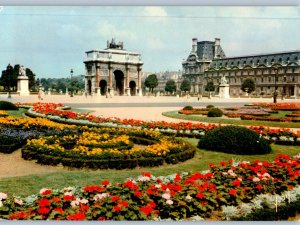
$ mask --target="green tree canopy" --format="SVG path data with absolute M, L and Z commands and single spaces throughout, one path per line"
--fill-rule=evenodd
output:
M 171 79 L 167 81 L 165 87 L 165 91 L 170 92 L 171 92 L 171 93 L 176 91 L 176 84 L 174 80 L 172 79 Z
M 255 82 L 250 78 L 246 78 L 248 79 L 245 79 L 243 83 L 242 82 L 241 90 L 245 92 L 250 93 L 254 91 L 255 89 Z
M 154 74 L 152 74 L 148 76 L 145 81 L 145 86 L 149 88 L 151 91 L 151 93 L 153 93 L 153 89 L 158 86 L 158 80 L 156 75 Z
M 211 92 L 215 90 L 215 87 L 212 81 L 209 81 L 205 87 L 205 91 Z
M 186 91 L 184 92 L 189 91 L 190 91 L 191 87 L 191 83 L 188 79 L 184 79 L 181 84 L 180 86 L 180 90 L 182 91 Z

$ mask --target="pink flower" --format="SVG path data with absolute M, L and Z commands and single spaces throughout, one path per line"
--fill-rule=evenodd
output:
M 169 193 L 164 193 L 162 196 L 162 198 L 167 199 L 167 200 L 171 198 L 169 197 L 171 197 Z
M 254 182 L 259 182 L 261 180 L 257 177 L 255 177 L 251 180 Z
M 173 201 L 169 199 L 169 200 L 166 201 L 166 204 L 171 205 L 173 204 Z

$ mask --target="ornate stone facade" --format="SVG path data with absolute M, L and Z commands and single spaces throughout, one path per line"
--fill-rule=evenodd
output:
M 272 95 L 276 89 L 283 96 L 289 96 L 298 97 L 300 94 L 299 81 L 300 83 L 300 51 L 294 51 L 275 53 L 234 57 L 226 57 L 220 45 L 220 39 L 215 38 L 215 42 L 211 42 L 207 41 L 199 42 L 194 37 L 191 52 L 187 59 L 182 63 L 183 69 L 183 78 L 189 79 L 192 83 L 192 93 L 199 93 L 203 94 L 207 82 L 211 81 L 215 84 L 217 94 L 219 91 L 221 77 L 225 76 L 229 84 L 231 97 L 246 95 L 241 89 L 241 85 L 246 78 L 250 78 L 254 80 L 256 84 L 256 89 L 251 95 Z
M 142 95 L 141 83 L 142 73 L 142 67 L 143 63 L 141 60 L 141 54 L 133 52 L 126 51 L 123 47 L 123 42 L 116 44 L 113 38 L 111 42 L 107 41 L 107 48 L 103 50 L 92 50 L 86 52 L 87 56 L 84 62 L 86 71 L 85 80 L 85 90 L 88 94 L 92 95 L 96 93 L 99 95 L 104 95 L 108 94 L 113 95 Z

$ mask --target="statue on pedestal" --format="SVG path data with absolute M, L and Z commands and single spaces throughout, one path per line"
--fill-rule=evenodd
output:
M 19 69 L 19 76 L 24 77 L 26 77 L 26 71 L 23 65 L 21 65 Z
M 227 81 L 225 76 L 222 76 L 221 78 L 220 85 L 223 85 L 228 84 L 228 81 Z

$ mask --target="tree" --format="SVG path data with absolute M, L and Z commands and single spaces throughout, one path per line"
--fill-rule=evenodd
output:
M 250 93 L 254 91 L 255 89 L 255 82 L 250 78 L 246 78 L 248 79 L 245 79 L 241 87 L 241 90 L 247 93 Z
M 205 91 L 208 91 L 209 93 L 209 99 L 211 96 L 211 92 L 215 90 L 215 87 L 212 81 L 209 81 L 205 87 Z
M 168 92 L 172 93 L 176 91 L 176 84 L 174 80 L 171 79 L 167 81 L 165 87 L 165 91 Z
M 149 88 L 151 91 L 151 93 L 153 93 L 153 89 L 158 86 L 158 80 L 156 75 L 154 74 L 152 74 L 148 76 L 145 81 L 145 86 Z
M 191 87 L 191 83 L 188 79 L 184 79 L 181 84 L 180 86 L 180 90 L 185 92 L 190 91 Z

